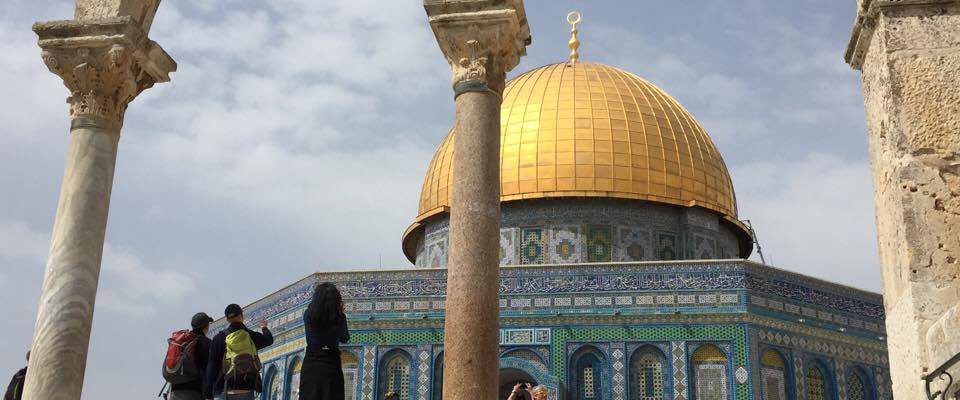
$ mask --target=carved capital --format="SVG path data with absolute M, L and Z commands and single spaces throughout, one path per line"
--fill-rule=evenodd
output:
M 91 121 L 103 127 L 119 131 L 127 105 L 141 92 L 156 83 L 169 80 L 168 73 L 176 69 L 176 64 L 156 43 L 149 40 L 133 19 L 128 17 L 89 23 L 83 23 L 75 21 L 61 21 L 34 25 L 34 29 L 40 37 L 41 57 L 49 70 L 61 77 L 70 94 L 67 101 L 70 105 L 70 118 L 75 121 Z
M 506 73 L 518 64 L 520 56 L 524 55 L 526 47 L 530 42 L 529 30 L 523 17 L 523 9 L 522 2 L 506 2 L 498 8 L 489 8 L 478 10 L 447 10 L 426 8 L 438 13 L 428 18 L 439 45 L 452 70 L 452 82 L 456 95 L 465 91 L 502 91 L 502 81 Z

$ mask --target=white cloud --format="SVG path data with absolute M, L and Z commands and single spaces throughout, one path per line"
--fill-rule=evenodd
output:
M 735 179 L 741 218 L 749 218 L 755 227 L 768 262 L 776 266 L 827 280 L 875 291 L 880 291 L 879 260 L 876 241 L 871 171 L 867 160 L 845 160 L 835 156 L 814 153 L 800 160 L 769 161 L 735 165 L 731 169 Z

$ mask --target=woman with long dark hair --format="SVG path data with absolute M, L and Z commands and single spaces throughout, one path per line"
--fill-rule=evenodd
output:
M 339 343 L 346 343 L 350 338 L 340 292 L 333 283 L 326 282 L 318 285 L 315 289 L 311 301 L 304 314 L 304 320 L 306 343 L 306 352 L 301 372 L 299 400 L 344 400 L 344 379 L 342 370 Z

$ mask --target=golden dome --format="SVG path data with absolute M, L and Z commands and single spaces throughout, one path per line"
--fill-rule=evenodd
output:
M 501 201 L 565 197 L 591 197 L 636 199 L 689 207 L 698 206 L 720 213 L 728 220 L 736 221 L 737 209 L 732 182 L 721 155 L 707 133 L 687 110 L 660 88 L 634 74 L 606 65 L 588 62 L 550 64 L 527 72 L 511 80 L 505 87 L 501 111 Z M 417 219 L 404 236 L 407 237 L 423 220 L 449 210 L 453 146 L 456 134 L 452 130 L 440 145 L 431 162 L 422 188 Z

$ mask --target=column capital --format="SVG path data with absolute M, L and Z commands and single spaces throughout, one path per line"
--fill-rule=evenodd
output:
M 92 122 L 119 132 L 127 105 L 141 92 L 156 83 L 169 81 L 169 73 L 176 70 L 177 64 L 159 45 L 148 38 L 141 22 L 129 15 L 81 21 L 73 20 L 35 23 L 33 27 L 39 38 L 38 43 L 42 50 L 41 56 L 48 69 L 62 78 L 71 95 L 67 100 L 70 105 L 70 117 L 74 124 Z
M 857 14 L 845 54 L 844 59 L 854 70 L 861 70 L 864 59 L 869 49 L 877 23 L 877 19 L 885 9 L 930 6 L 960 4 L 960 0 L 856 0 L 857 6 Z
M 492 89 L 498 92 L 502 91 L 503 76 L 518 64 L 520 57 L 526 53 L 526 47 L 531 41 L 530 34 L 521 0 L 473 0 L 453 2 L 438 0 L 424 0 L 430 24 L 441 50 L 452 69 L 452 82 L 456 94 L 468 91 L 484 91 Z

